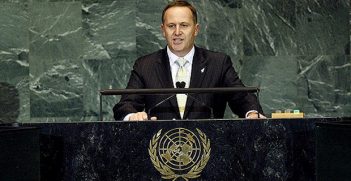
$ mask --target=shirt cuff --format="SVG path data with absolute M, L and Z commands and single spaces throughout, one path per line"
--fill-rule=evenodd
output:
M 130 118 L 132 114 L 133 114 L 135 113 L 131 113 L 127 114 L 124 118 L 123 121 L 129 121 L 129 117 Z
M 251 110 L 249 111 L 245 114 L 245 118 L 248 118 L 248 115 L 251 113 L 257 113 L 259 112 L 255 110 Z

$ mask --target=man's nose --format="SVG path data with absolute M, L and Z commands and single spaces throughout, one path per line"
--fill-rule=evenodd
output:
M 181 26 L 177 25 L 175 31 L 175 35 L 180 35 L 181 33 L 180 27 Z

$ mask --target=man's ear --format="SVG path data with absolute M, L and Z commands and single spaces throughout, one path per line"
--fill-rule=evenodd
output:
M 201 25 L 197 24 L 195 26 L 195 36 L 197 36 L 200 30 L 200 26 Z
M 161 31 L 163 35 L 164 38 L 165 36 L 165 32 L 164 27 L 165 29 L 164 24 L 161 24 L 160 27 Z

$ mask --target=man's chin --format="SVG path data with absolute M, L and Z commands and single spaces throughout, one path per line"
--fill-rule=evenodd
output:
M 184 48 L 182 47 L 173 46 L 172 48 L 171 46 L 171 50 L 174 52 L 180 52 L 184 51 Z
M 184 47 L 182 44 L 172 44 L 172 48 L 177 51 L 180 51 L 185 48 Z
M 181 57 L 185 55 L 183 55 L 184 53 L 184 49 L 171 49 L 172 53 L 173 53 L 178 56 Z

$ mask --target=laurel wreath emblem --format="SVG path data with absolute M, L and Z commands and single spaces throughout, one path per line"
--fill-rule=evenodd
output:
M 202 148 L 203 153 L 200 160 L 186 173 L 184 174 L 177 174 L 169 167 L 161 162 L 157 156 L 157 151 L 158 139 L 159 141 L 161 135 L 162 129 L 157 132 L 152 138 L 150 141 L 148 151 L 152 162 L 157 171 L 161 173 L 163 179 L 173 179 L 173 181 L 177 180 L 178 178 L 182 178 L 187 181 L 190 179 L 200 177 L 200 174 L 206 165 L 210 157 L 211 148 L 210 147 L 210 141 L 207 137 L 201 130 L 196 128 L 196 129 L 199 134 L 203 148 L 203 150 Z

